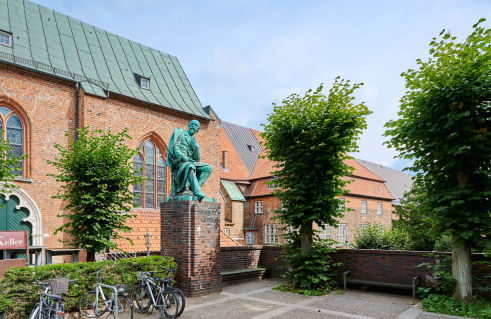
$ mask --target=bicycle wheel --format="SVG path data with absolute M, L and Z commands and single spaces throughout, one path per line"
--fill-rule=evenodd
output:
M 167 289 L 158 294 L 159 302 L 158 300 L 159 309 L 159 313 L 162 319 L 170 318 L 168 319 L 174 319 L 178 317 L 179 305 L 179 301 L 177 295 L 171 290 Z
M 173 287 L 168 287 L 168 289 L 170 289 L 175 293 L 177 297 L 179 302 L 179 307 L 178 316 L 179 318 L 182 314 L 184 310 L 185 306 L 185 297 L 181 290 L 177 288 Z
M 151 299 L 150 294 L 148 291 L 147 287 L 143 285 L 137 285 L 137 286 L 133 288 L 130 294 L 131 298 L 131 301 L 135 311 L 139 313 L 147 313 L 149 310 L 151 306 Z
M 118 295 L 117 298 L 116 308 L 117 314 L 118 319 L 132 319 L 133 317 L 133 308 L 129 298 L 123 295 Z
M 79 301 L 79 310 L 81 314 L 90 318 L 95 318 L 104 314 L 107 310 L 106 304 L 100 295 L 97 302 L 96 301 L 96 295 L 95 291 L 90 291 L 82 296 Z M 97 310 L 97 314 L 96 311 L 96 305 L 97 303 Z

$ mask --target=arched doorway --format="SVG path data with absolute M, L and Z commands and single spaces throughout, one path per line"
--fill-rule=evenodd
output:
M 26 220 L 29 218 L 30 213 L 27 208 L 19 206 L 20 202 L 19 198 L 13 194 L 8 197 L 4 195 L 0 195 L 0 203 L 2 207 L 0 209 L 0 231 L 28 231 L 29 235 L 29 246 L 32 246 L 32 227 L 31 223 Z

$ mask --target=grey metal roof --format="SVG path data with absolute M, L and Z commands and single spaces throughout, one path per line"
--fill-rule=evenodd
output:
M 0 60 L 36 71 L 80 82 L 85 92 L 103 97 L 107 97 L 101 86 L 108 91 L 207 119 L 212 119 L 204 110 L 177 58 L 98 28 L 58 12 L 26 0 L 0 0 L 0 30 L 12 33 L 13 47 L 0 45 Z M 137 82 L 139 75 L 150 79 L 150 90 L 142 89 Z
M 389 167 L 374 163 L 368 161 L 354 158 L 356 161 L 363 166 L 373 173 L 382 178 L 386 180 L 385 184 L 387 188 L 390 193 L 395 199 L 393 202 L 394 205 L 400 205 L 400 200 L 404 195 L 404 193 L 408 191 L 412 188 L 413 182 L 410 175 L 401 171 L 396 170 Z
M 252 173 L 255 164 L 262 149 L 261 145 L 250 128 L 248 128 L 238 125 L 223 121 L 221 121 L 222 126 L 225 132 L 250 173 Z M 251 151 L 248 145 L 252 145 L 255 148 L 254 152 Z

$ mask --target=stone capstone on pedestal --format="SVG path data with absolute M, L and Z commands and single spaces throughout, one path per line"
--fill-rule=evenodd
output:
M 177 286 L 183 291 L 186 296 L 192 297 L 204 295 L 221 291 L 222 287 L 222 278 L 220 272 L 220 203 L 209 201 L 186 200 L 180 201 L 173 200 L 161 203 L 161 249 L 165 256 L 172 256 L 177 264 Z

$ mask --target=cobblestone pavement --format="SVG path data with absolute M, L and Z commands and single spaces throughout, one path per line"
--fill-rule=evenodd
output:
M 310 319 L 318 319 L 322 318 L 335 319 L 357 318 L 362 319 L 374 318 L 407 319 L 430 319 L 463 318 L 461 317 L 435 314 L 422 311 L 417 301 L 409 296 L 355 290 L 334 292 L 325 296 L 308 297 L 296 294 L 280 292 L 271 289 L 281 281 L 271 279 L 233 285 L 224 288 L 222 293 L 218 293 L 202 297 L 186 299 L 186 305 L 184 313 L 180 318 L 185 319 L 200 319 L 204 318 L 221 319 L 291 319 L 295 318 Z M 154 310 L 152 314 L 148 315 L 135 314 L 134 319 L 159 319 L 158 311 Z

